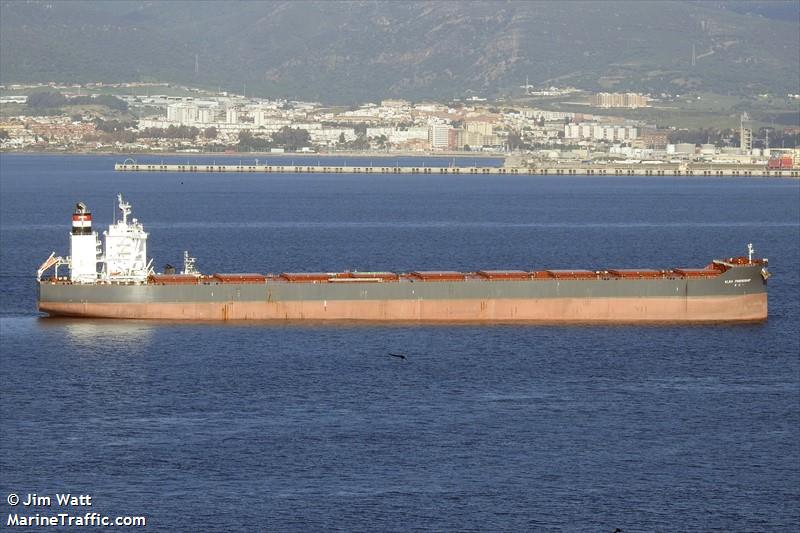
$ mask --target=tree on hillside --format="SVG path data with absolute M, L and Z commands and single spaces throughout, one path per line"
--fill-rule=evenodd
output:
M 365 135 L 358 135 L 356 139 L 352 141 L 347 144 L 348 148 L 356 150 L 365 150 L 370 148 L 369 142 Z
M 522 144 L 522 139 L 519 133 L 515 131 L 509 132 L 507 140 L 508 144 L 508 149 L 513 151 L 519 148 Z
M 252 151 L 265 151 L 270 148 L 270 144 L 265 138 L 253 136 L 249 129 L 240 131 L 238 136 L 237 151 L 243 152 Z
M 44 91 L 30 94 L 27 99 L 26 104 L 29 107 L 35 109 L 49 109 L 58 108 L 67 104 L 67 99 L 61 93 L 57 92 Z
M 122 131 L 128 128 L 133 128 L 137 124 L 134 122 L 127 122 L 116 120 L 110 120 L 106 121 L 100 118 L 95 118 L 93 121 L 97 130 L 109 133 L 115 132 Z
M 296 129 L 285 126 L 272 135 L 273 144 L 284 147 L 287 151 L 295 151 L 302 147 L 310 146 L 310 135 L 307 130 L 298 128 Z
M 177 139 L 181 138 L 186 139 L 195 139 L 200 133 L 198 128 L 194 127 L 170 125 L 167 129 L 159 128 L 146 128 L 140 133 L 140 137 L 149 138 L 162 138 Z
M 94 95 L 92 96 L 80 96 L 67 99 L 65 103 L 67 105 L 99 105 L 107 107 L 110 109 L 116 110 L 124 112 L 128 110 L 128 104 L 124 101 L 117 97 L 112 95 Z
M 766 132 L 769 131 L 769 148 L 793 148 L 800 147 L 800 132 L 789 130 L 779 130 L 771 128 L 760 128 L 757 134 L 757 139 L 761 145 L 765 145 L 766 136 Z
M 216 139 L 218 134 L 216 127 L 212 126 L 207 128 L 206 128 L 203 133 L 205 138 L 208 139 Z

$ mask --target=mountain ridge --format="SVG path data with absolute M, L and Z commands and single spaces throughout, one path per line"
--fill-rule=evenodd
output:
M 798 19 L 786 20 L 786 2 L 565 2 L 286 2 L 278 1 L 229 4 L 185 2 L 75 2 L 65 3 L 3 1 L 0 6 L 0 83 L 40 81 L 164 81 L 224 89 L 257 95 L 349 103 L 392 97 L 415 99 L 460 97 L 471 94 L 494 96 L 519 90 L 527 77 L 533 85 L 566 84 L 589 90 L 660 92 L 710 91 L 727 94 L 787 93 L 799 90 L 800 36 Z M 696 65 L 690 65 L 694 44 Z

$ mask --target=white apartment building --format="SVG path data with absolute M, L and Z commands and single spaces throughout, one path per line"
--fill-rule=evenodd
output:
M 229 124 L 238 124 L 239 120 L 239 112 L 238 108 L 234 107 L 228 107 L 226 110 L 226 118 L 225 122 Z
M 212 123 L 216 121 L 216 117 L 215 108 L 210 106 L 197 107 L 197 122 L 204 124 Z
M 398 144 L 414 140 L 429 140 L 429 128 L 423 127 L 413 127 L 404 129 L 400 129 L 391 127 L 377 127 L 375 128 L 367 128 L 366 135 L 369 138 L 376 138 L 381 136 L 385 136 L 390 144 Z
M 443 124 L 434 124 L 429 126 L 428 131 L 428 141 L 431 149 L 447 149 L 449 146 L 450 132 L 453 128 L 449 125 Z
M 167 122 L 176 122 L 182 125 L 191 125 L 197 122 L 197 116 L 198 108 L 193 104 L 182 102 L 167 104 Z
M 271 119 L 271 112 L 264 109 L 256 109 L 252 111 L 254 122 L 254 127 L 258 128 L 258 127 L 265 126 L 266 122 Z
M 567 124 L 564 128 L 564 135 L 566 139 L 582 140 L 606 141 L 610 142 L 635 140 L 638 136 L 638 132 L 636 128 L 632 126 L 610 125 L 604 125 L 593 123 L 582 123 L 578 124 Z

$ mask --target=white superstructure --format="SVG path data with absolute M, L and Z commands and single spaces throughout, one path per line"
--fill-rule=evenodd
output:
M 122 215 L 122 219 L 115 222 L 103 233 L 105 241 L 104 268 L 101 276 L 104 281 L 144 283 L 152 272 L 151 266 L 147 259 L 146 248 L 146 243 L 148 235 L 144 230 L 142 224 L 135 218 L 128 219 L 131 214 L 131 205 L 123 200 L 122 195 L 118 194 L 118 206 Z
M 152 261 L 148 262 L 146 251 L 146 242 L 148 235 L 136 218 L 129 219 L 131 212 L 131 205 L 123 200 L 121 193 L 117 198 L 123 220 L 116 220 L 103 234 L 105 241 L 105 254 L 102 253 L 102 245 L 97 233 L 92 230 L 92 216 L 83 202 L 78 203 L 72 216 L 72 229 L 70 239 L 70 255 L 65 259 L 52 253 L 42 264 L 37 271 L 37 280 L 41 280 L 44 273 L 51 268 L 55 268 L 54 279 L 65 282 L 67 278 L 58 276 L 58 266 L 66 266 L 70 269 L 69 281 L 78 284 L 109 283 L 145 283 L 149 275 L 154 273 L 151 266 Z

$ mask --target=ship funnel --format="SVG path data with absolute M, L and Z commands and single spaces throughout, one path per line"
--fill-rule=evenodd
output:
M 97 279 L 97 268 L 98 256 L 96 235 L 92 229 L 92 215 L 84 202 L 78 202 L 72 215 L 72 226 L 70 240 L 70 278 L 72 282 L 81 283 L 94 283 Z
M 78 202 L 72 216 L 72 235 L 92 235 L 92 217 L 91 213 L 83 202 Z

